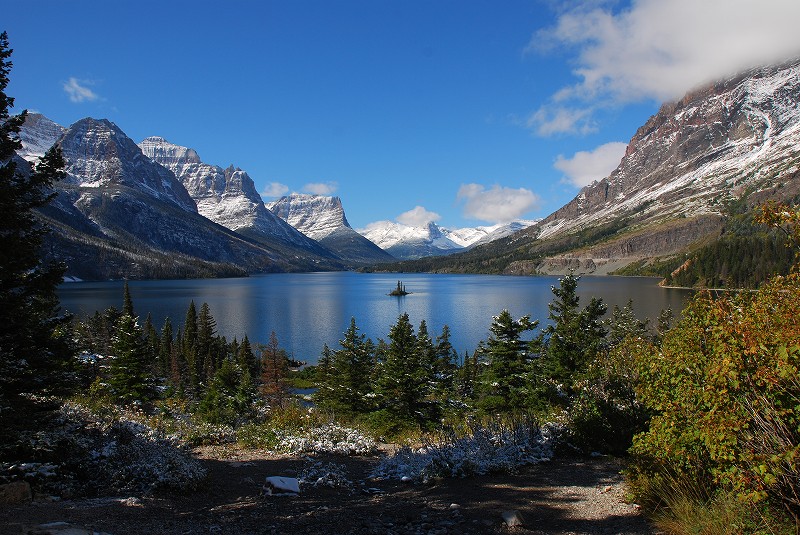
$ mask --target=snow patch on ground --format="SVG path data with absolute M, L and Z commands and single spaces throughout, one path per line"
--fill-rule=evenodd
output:
M 433 478 L 448 477 L 462 477 L 499 472 L 512 472 L 524 466 L 549 461 L 553 456 L 553 449 L 559 429 L 552 425 L 519 424 L 510 427 L 497 425 L 477 426 L 467 436 L 457 437 L 453 434 L 434 444 L 429 444 L 419 448 L 402 447 L 393 455 L 381 461 L 370 476 L 376 478 L 395 479 L 425 482 Z

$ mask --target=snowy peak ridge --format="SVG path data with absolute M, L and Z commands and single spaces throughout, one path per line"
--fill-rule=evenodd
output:
M 142 140 L 140 146 L 145 155 L 165 168 L 175 173 L 191 196 L 197 203 L 198 211 L 207 218 L 234 231 L 252 230 L 260 234 L 303 246 L 311 245 L 306 238 L 264 208 L 262 199 L 256 189 L 253 181 L 246 172 L 231 165 L 227 169 L 201 162 L 197 152 L 193 149 L 171 143 L 162 137 L 154 136 Z
M 30 162 L 34 162 L 43 156 L 45 152 L 51 148 L 58 140 L 66 129 L 52 121 L 43 115 L 36 113 L 28 113 L 24 124 L 20 131 L 20 139 L 22 143 L 22 149 L 18 152 L 20 156 Z
M 268 210 L 287 222 L 302 233 L 316 240 L 320 240 L 344 228 L 351 228 L 346 218 L 340 197 L 294 193 L 266 204 Z
M 185 189 L 170 171 L 154 163 L 142 153 L 138 146 L 113 123 L 104 119 L 85 118 L 75 123 L 66 130 L 60 139 L 60 143 L 66 163 L 67 182 L 76 186 L 97 188 L 112 185 L 121 185 L 145 192 L 161 200 L 175 204 L 186 211 L 197 212 L 196 205 Z
M 372 223 L 357 231 L 377 245 L 399 259 L 406 260 L 429 256 L 450 254 L 504 237 L 536 223 L 536 221 L 521 220 L 505 224 L 500 224 L 451 230 L 432 222 L 423 227 L 410 226 L 390 221 L 381 221 Z
M 152 136 L 143 140 L 139 145 L 143 152 L 149 157 L 167 167 L 179 165 L 194 164 L 201 164 L 200 157 L 194 149 L 180 146 L 170 143 L 162 137 Z

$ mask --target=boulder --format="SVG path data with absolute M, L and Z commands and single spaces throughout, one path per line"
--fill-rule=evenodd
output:
M 0 485 L 0 504 L 17 504 L 26 502 L 32 500 L 32 494 L 30 484 L 25 481 L 17 481 L 11 483 Z

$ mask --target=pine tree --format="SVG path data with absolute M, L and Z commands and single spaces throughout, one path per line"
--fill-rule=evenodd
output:
M 545 347 L 542 371 L 553 383 L 563 385 L 568 390 L 581 373 L 585 372 L 588 365 L 604 348 L 606 332 L 601 320 L 607 308 L 602 299 L 592 298 L 589 304 L 583 309 L 579 309 L 579 298 L 577 291 L 578 277 L 571 273 L 560 280 L 560 286 L 551 288 L 555 299 L 549 303 L 551 325 L 544 329 L 541 339 Z
M 173 348 L 174 336 L 171 320 L 168 316 L 164 322 L 159 339 L 158 354 L 157 360 L 158 364 L 158 372 L 160 376 L 165 377 L 169 376 L 171 363 L 174 347 Z
M 374 345 L 372 341 L 366 338 L 364 334 L 360 334 L 355 319 L 351 318 L 350 325 L 339 342 L 341 349 L 325 356 L 324 369 L 320 382 L 324 380 L 323 392 L 319 400 L 320 407 L 348 416 L 353 416 L 366 413 L 374 408 L 372 384 L 369 379 L 373 371 L 374 365 Z
M 33 211 L 49 202 L 54 195 L 50 191 L 51 184 L 63 178 L 64 163 L 60 148 L 54 147 L 47 151 L 31 173 L 18 169 L 14 152 L 21 147 L 18 134 L 27 112 L 12 117 L 9 113 L 15 101 L 5 93 L 12 64 L 7 33 L 0 34 L 0 192 L 0 290 L 0 396 L 10 400 L 25 392 L 57 391 L 66 387 L 72 351 L 65 327 L 70 318 L 60 313 L 56 289 L 64 273 L 64 266 L 42 261 L 40 248 L 46 230 L 38 223 Z
M 531 393 L 530 382 L 530 361 L 531 343 L 522 338 L 525 332 L 532 330 L 538 325 L 538 321 L 531 321 L 528 314 L 515 321 L 508 310 L 503 310 L 493 321 L 490 329 L 492 334 L 483 349 L 482 356 L 485 362 L 485 368 L 480 377 L 480 398 L 479 405 L 486 413 L 508 413 L 523 410 L 528 402 Z
M 237 360 L 241 366 L 247 369 L 251 378 L 257 378 L 259 375 L 259 363 L 252 349 L 251 344 L 247 335 L 245 335 L 237 351 Z
M 289 387 L 287 380 L 289 369 L 289 364 L 288 357 L 285 351 L 280 348 L 276 333 L 272 330 L 268 344 L 261 346 L 261 383 L 259 389 L 264 397 L 272 403 L 280 405 L 284 404 L 288 397 Z
M 400 316 L 388 335 L 390 341 L 385 350 L 385 358 L 380 368 L 375 390 L 383 410 L 396 426 L 406 426 L 411 424 L 424 425 L 426 417 L 423 407 L 426 388 L 423 371 L 420 364 L 417 352 L 418 342 L 408 316 L 405 312 Z
M 216 322 L 211 314 L 209 305 L 204 302 L 201 306 L 197 322 L 197 349 L 196 353 L 197 363 L 197 369 L 202 372 L 203 381 L 210 381 L 215 375 L 218 365 L 219 357 L 218 345 L 215 340 L 216 330 Z
M 152 377 L 148 360 L 146 343 L 136 318 L 124 313 L 117 324 L 113 345 L 114 355 L 110 368 L 109 384 L 116 399 L 125 404 L 136 402 L 146 402 L 152 399 L 154 394 Z
M 183 328 L 183 333 L 181 347 L 182 358 L 186 361 L 188 376 L 188 387 L 192 396 L 199 397 L 202 386 L 202 368 L 198 358 L 197 336 L 198 330 L 198 321 L 196 307 L 194 301 L 192 300 L 187 310 L 186 316 Z

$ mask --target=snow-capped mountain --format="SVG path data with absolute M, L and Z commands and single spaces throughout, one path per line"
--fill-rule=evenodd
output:
M 430 256 L 447 255 L 506 236 L 530 225 L 534 221 L 521 221 L 505 224 L 451 230 L 437 225 L 435 222 L 430 222 L 424 227 L 416 227 L 390 221 L 377 221 L 357 231 L 377 245 L 397 258 L 404 260 L 414 259 Z
M 20 132 L 20 137 L 23 147 L 18 153 L 21 157 L 30 162 L 36 162 L 46 151 L 52 147 L 65 131 L 64 127 L 60 126 L 43 115 L 36 113 L 28 113 L 25 122 L 25 127 Z
M 256 243 L 200 215 L 194 201 L 172 172 L 145 156 L 136 144 L 110 121 L 86 118 L 65 129 L 56 141 L 61 147 L 66 163 L 66 178 L 53 186 L 58 196 L 40 211 L 40 215 L 53 230 L 47 237 L 46 252 L 67 264 L 69 276 L 84 279 L 189 277 L 243 274 L 249 272 L 327 269 L 340 265 L 296 248 L 289 251 L 281 244 Z M 33 159 L 53 137 L 53 123 L 40 117 L 28 118 L 21 131 L 22 153 Z
M 788 182 L 797 172 L 800 153 L 800 60 L 779 66 L 756 69 L 691 92 L 678 102 L 664 104 L 634 135 L 619 166 L 606 178 L 583 188 L 575 199 L 542 221 L 539 228 L 541 239 L 569 230 L 591 226 L 628 214 L 640 223 L 677 218 L 689 219 L 720 214 L 726 199 L 763 192 Z
M 143 153 L 152 160 L 173 172 L 181 182 L 197 205 L 198 212 L 209 219 L 227 228 L 256 239 L 271 241 L 277 240 L 300 247 L 324 256 L 329 254 L 316 243 L 265 208 L 262 198 L 256 189 L 253 181 L 245 171 L 231 166 L 225 169 L 218 166 L 203 163 L 195 150 L 170 143 L 163 138 L 154 136 L 144 139 L 139 145 Z
M 64 157 L 66 161 L 67 183 L 75 186 L 87 188 L 107 188 L 111 186 L 125 186 L 138 190 L 145 191 L 154 197 L 174 204 L 186 211 L 197 213 L 196 204 L 174 174 L 147 158 L 135 143 L 114 124 L 105 119 L 99 120 L 87 118 L 77 122 L 64 132 L 60 140 Z
M 468 260 L 455 259 L 463 265 L 492 265 L 494 269 L 511 274 L 571 271 L 603 273 L 638 262 L 669 258 L 687 253 L 691 248 L 716 239 L 724 230 L 726 209 L 734 202 L 750 209 L 767 200 L 791 200 L 800 194 L 800 58 L 785 64 L 754 69 L 692 91 L 676 102 L 664 104 L 633 136 L 618 167 L 607 177 L 583 188 L 573 200 L 540 222 L 511 236 L 472 250 Z M 440 263 L 434 269 L 459 270 L 460 266 Z
M 452 230 L 442 229 L 443 233 L 451 240 L 467 248 L 472 247 L 493 241 L 510 235 L 526 228 L 538 222 L 538 220 L 520 220 L 507 223 L 501 223 L 490 226 L 469 227 L 465 228 Z
M 384 262 L 396 259 L 352 229 L 347 220 L 340 197 L 293 193 L 266 204 L 267 209 L 307 236 L 316 240 L 347 262 L 358 264 Z

